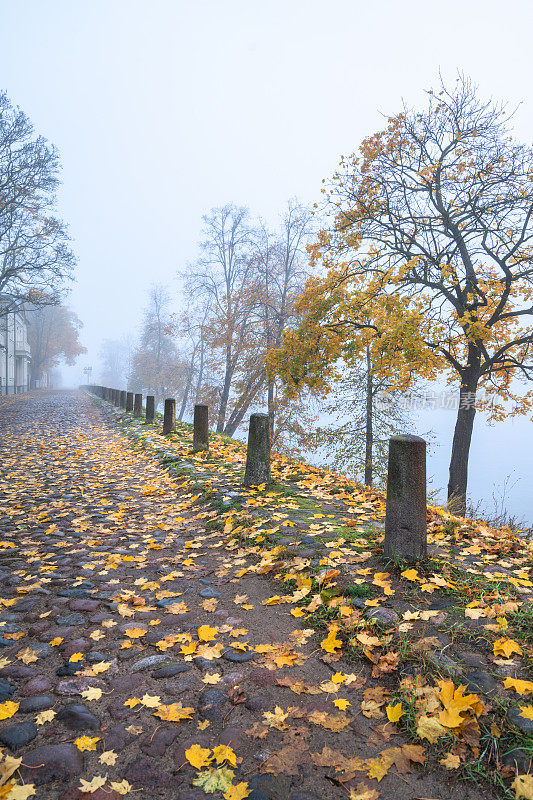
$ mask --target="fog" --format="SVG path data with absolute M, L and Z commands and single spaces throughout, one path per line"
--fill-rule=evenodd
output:
M 63 381 L 70 386 L 84 382 L 83 369 L 91 365 L 97 376 L 101 341 L 138 333 L 150 284 L 165 283 L 178 297 L 177 271 L 196 257 L 203 213 L 229 202 L 249 207 L 254 214 L 273 224 L 291 196 L 309 204 L 320 200 L 321 181 L 332 176 L 341 155 L 353 152 L 364 137 L 383 127 L 383 117 L 400 111 L 403 99 L 412 106 L 422 103 L 424 90 L 437 83 L 439 71 L 452 82 L 458 69 L 470 75 L 486 98 L 492 96 L 517 107 L 514 123 L 518 140 L 530 141 L 533 124 L 531 45 L 532 6 L 529 0 L 449 2 L 445 7 L 416 0 L 371 3 L 354 0 L 212 1 L 154 0 L 149 4 L 132 0 L 77 2 L 70 0 L 0 0 L 0 85 L 32 121 L 36 130 L 59 147 L 63 168 L 58 212 L 69 225 L 79 267 L 67 303 L 83 321 L 82 341 L 88 351 L 73 367 L 62 367 Z M 533 520 L 533 501 L 528 487 L 532 464 L 529 448 L 531 422 L 523 419 L 488 428 L 480 418 L 476 423 L 470 472 L 473 495 L 488 498 L 509 473 L 521 479 L 509 497 L 514 513 Z M 420 432 L 433 428 L 441 442 L 429 465 L 436 487 L 444 487 L 454 419 L 453 411 L 425 411 L 416 424 Z

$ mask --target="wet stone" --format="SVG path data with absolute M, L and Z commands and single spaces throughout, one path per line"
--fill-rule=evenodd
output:
M 507 720 L 512 724 L 520 729 L 528 736 L 533 736 L 533 720 L 521 716 L 521 711 L 519 707 L 510 707 L 507 712 Z
M 222 593 L 209 586 L 204 588 L 199 591 L 199 595 L 203 598 L 208 599 L 214 598 L 218 599 L 222 597 Z
M 126 674 L 124 675 L 116 677 L 111 680 L 110 685 L 111 688 L 117 691 L 126 692 L 132 692 L 136 690 L 139 685 L 143 682 L 142 676 L 135 674 Z
M 72 613 L 59 616 L 56 621 L 58 626 L 84 626 L 86 623 L 86 618 L 80 613 Z
M 67 642 L 63 642 L 60 646 L 61 655 L 68 660 L 73 654 L 80 652 L 85 652 L 91 648 L 91 642 L 83 638 L 79 638 Z
M 516 770 L 518 774 L 527 774 L 533 772 L 533 755 L 527 753 L 522 748 L 517 748 L 503 755 L 501 760 L 504 765 L 509 766 Z
M 175 778 L 158 768 L 154 762 L 144 758 L 138 758 L 126 766 L 123 775 L 134 788 L 146 790 L 151 789 L 168 788 L 172 786 L 178 786 L 182 781 L 181 777 Z
M 248 800 L 283 800 L 288 800 L 291 784 L 291 779 L 285 776 L 268 774 L 266 775 L 257 775 L 252 777 L 249 781 L 249 786 L 252 790 L 248 797 Z
M 165 753 L 168 746 L 172 744 L 178 735 L 179 731 L 177 725 L 161 725 L 152 736 L 151 733 L 141 745 L 141 750 L 149 756 L 156 758 L 161 758 Z
M 88 594 L 88 589 L 77 588 L 75 589 L 66 589 L 58 591 L 58 596 L 62 597 L 71 598 L 82 599 L 87 598 Z
M 7 680 L 0 678 L 0 702 L 3 702 L 7 700 L 12 696 L 16 689 L 16 685 Z
M 0 673 L 3 677 L 16 679 L 28 679 L 37 675 L 36 671 L 32 668 L 21 664 L 12 664 L 3 668 Z
M 463 674 L 463 669 L 457 662 L 444 654 L 428 651 L 425 655 L 426 660 L 436 669 L 447 676 L 452 677 L 461 677 Z
M 96 678 L 86 677 L 73 677 L 75 678 L 66 679 L 59 682 L 55 690 L 57 694 L 64 696 L 80 695 L 82 691 L 84 691 L 90 688 L 99 688 L 104 691 L 107 687 L 106 683 L 102 680 Z
M 168 656 L 160 655 L 154 655 L 142 659 L 131 666 L 131 671 L 141 671 L 149 669 L 163 662 L 168 661 Z
M 72 704 L 65 707 L 57 716 L 57 720 L 69 728 L 75 730 L 96 730 L 100 729 L 100 722 L 96 716 L 90 712 L 88 708 L 80 704 Z
M 36 695 L 36 696 L 24 698 L 20 703 L 19 710 L 22 713 L 35 713 L 50 709 L 55 705 L 56 699 L 49 695 Z
M 190 675 L 178 681 L 171 682 L 164 685 L 164 691 L 169 694 L 175 696 L 179 695 L 196 687 L 198 683 L 197 679 L 194 675 Z
M 399 620 L 398 614 L 392 609 L 384 607 L 377 607 L 369 610 L 366 615 L 368 619 L 377 623 L 383 627 L 390 627 L 396 624 Z
M 254 651 L 249 651 L 245 652 L 233 650 L 227 650 L 223 652 L 222 657 L 226 660 L 233 663 L 244 663 L 250 661 L 254 658 Z
M 245 703 L 245 707 L 251 711 L 255 712 L 268 710 L 272 706 L 272 702 L 271 698 L 265 695 L 259 695 L 254 697 L 248 698 Z
M 159 668 L 152 673 L 152 677 L 158 679 L 174 677 L 176 675 L 184 673 L 190 671 L 192 667 L 190 664 L 171 664 Z
M 198 709 L 199 715 L 212 722 L 221 722 L 223 718 L 223 707 L 228 701 L 226 695 L 219 690 L 215 689 L 208 689 L 203 692 L 200 697 L 200 701 Z
M 4 729 L 0 733 L 0 741 L 12 751 L 24 746 L 34 739 L 38 734 L 38 729 L 32 721 L 27 721 L 16 724 Z
M 25 782 L 41 785 L 56 781 L 67 781 L 81 773 L 83 766 L 82 755 L 75 745 L 66 743 L 54 745 L 46 745 L 24 754 L 24 764 L 20 768 L 20 774 Z
M 78 663 L 72 662 L 66 662 L 56 670 L 56 675 L 59 677 L 74 676 L 83 669 L 83 666 Z
M 28 681 L 21 689 L 21 694 L 25 696 L 33 696 L 41 694 L 44 694 L 52 689 L 52 684 L 49 678 L 43 675 L 38 675 Z
M 467 689 L 471 692 L 484 694 L 490 696 L 494 694 L 498 687 L 497 681 L 487 673 L 482 671 L 474 671 L 467 675 L 468 682 L 467 685 Z
M 77 612 L 93 612 L 97 610 L 100 604 L 100 602 L 96 600 L 86 599 L 74 599 L 69 603 L 69 607 L 72 611 Z

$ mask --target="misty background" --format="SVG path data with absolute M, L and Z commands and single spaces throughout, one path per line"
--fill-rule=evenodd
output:
M 364 137 L 383 127 L 384 117 L 399 112 L 402 102 L 420 106 L 424 90 L 437 82 L 439 69 L 448 81 L 461 69 L 479 85 L 480 95 L 504 100 L 517 109 L 513 120 L 517 138 L 530 143 L 532 128 L 530 33 L 533 14 L 529 0 L 510 0 L 503 9 L 495 2 L 451 2 L 444 8 L 413 0 L 372 5 L 354 0 L 267 2 L 153 0 L 150 5 L 132 0 L 82 3 L 78 0 L 0 2 L 0 86 L 30 118 L 36 131 L 58 146 L 63 166 L 58 212 L 69 225 L 78 264 L 75 284 L 65 302 L 84 321 L 80 339 L 88 352 L 72 367 L 61 367 L 64 386 L 84 383 L 83 368 L 91 365 L 97 379 L 101 341 L 137 334 L 151 283 L 163 283 L 178 297 L 177 273 L 196 257 L 203 213 L 232 201 L 273 225 L 290 196 L 311 204 L 320 200 L 321 181 L 332 177 L 341 155 L 353 152 Z M 470 463 L 470 494 L 490 506 L 492 492 L 501 497 L 506 477 L 511 475 L 505 503 L 512 512 L 532 525 L 530 419 L 521 417 L 489 427 L 480 413 L 475 422 Z M 434 432 L 429 467 L 433 488 L 445 488 L 455 411 L 429 408 L 416 414 L 416 432 Z

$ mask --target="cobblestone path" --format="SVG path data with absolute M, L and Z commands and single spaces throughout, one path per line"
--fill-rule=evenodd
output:
M 360 662 L 326 664 L 312 634 L 286 606 L 265 604 L 275 591 L 270 575 L 246 569 L 250 556 L 234 545 L 228 551 L 221 532 L 205 526 L 215 512 L 194 504 L 195 498 L 150 455 L 134 450 L 107 410 L 78 392 L 43 392 L 2 399 L 0 406 L 0 709 L 0 739 L 4 755 L 18 761 L 0 796 L 20 798 L 117 800 L 121 797 L 199 800 L 207 796 L 259 800 L 325 800 L 350 796 L 367 800 L 376 798 L 454 800 L 493 797 L 473 784 L 458 784 L 443 770 L 428 770 L 407 759 L 379 782 L 368 779 L 360 763 L 388 748 L 410 744 L 396 729 L 359 712 L 364 689 L 371 688 L 370 669 Z M 340 681 L 348 707 L 334 706 Z M 349 772 L 351 758 L 352 778 L 341 782 L 335 777 L 340 768 Z M 213 785 L 197 775 L 208 775 L 208 762 Z

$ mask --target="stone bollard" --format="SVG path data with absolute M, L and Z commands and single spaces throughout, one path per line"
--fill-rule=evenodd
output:
M 138 393 L 135 393 L 134 398 L 133 410 L 133 414 L 134 418 L 139 418 L 142 414 L 142 394 Z
M 131 392 L 127 392 L 126 395 L 126 405 L 125 407 L 127 412 L 132 412 L 133 410 L 133 393 Z
M 126 394 L 127 394 L 125 390 L 120 390 L 119 395 L 120 400 L 119 401 L 120 407 L 125 409 L 126 407 Z
M 155 416 L 155 397 L 149 394 L 146 399 L 146 411 L 145 418 L 147 423 L 153 423 Z
M 390 438 L 389 446 L 386 507 L 384 555 L 388 558 L 413 562 L 423 559 L 427 556 L 426 477 L 426 443 L 424 439 L 411 435 L 398 435 Z
M 209 449 L 208 411 L 209 409 L 208 405 L 202 404 L 196 404 L 194 407 L 194 419 L 193 442 L 193 450 L 196 451 Z
M 244 482 L 244 486 L 254 486 L 270 483 L 271 478 L 270 471 L 270 422 L 268 414 L 260 413 L 255 413 L 250 416 L 248 439 L 246 464 Z
M 175 398 L 166 398 L 164 404 L 163 435 L 168 434 L 175 430 Z

